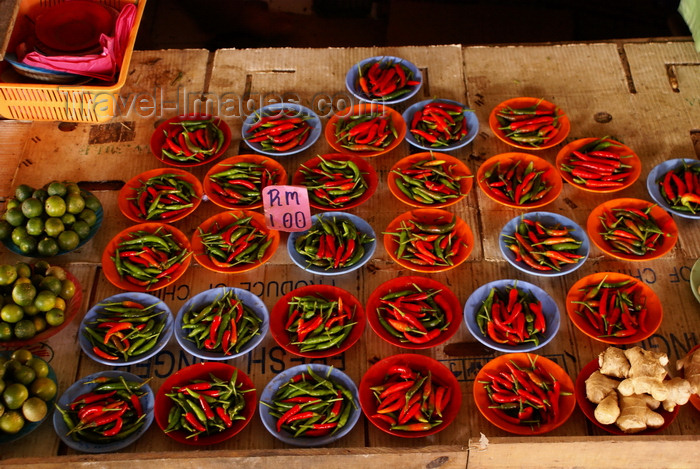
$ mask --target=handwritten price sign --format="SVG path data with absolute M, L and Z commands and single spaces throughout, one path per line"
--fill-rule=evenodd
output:
M 271 229 L 282 231 L 294 232 L 307 230 L 311 228 L 311 216 L 307 188 L 298 186 L 275 185 L 277 186 L 268 186 L 263 189 L 263 202 L 267 226 Z

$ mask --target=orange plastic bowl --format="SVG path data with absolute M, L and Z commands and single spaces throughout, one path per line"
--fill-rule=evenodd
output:
M 492 131 L 500 140 L 509 145 L 517 148 L 529 150 L 540 150 L 550 148 L 559 144 L 568 136 L 571 127 L 569 119 L 565 112 L 560 108 L 552 103 L 540 98 L 524 97 L 517 97 L 505 101 L 496 106 L 489 115 L 489 125 Z M 507 136 L 507 132 L 499 127 L 505 127 L 503 123 L 498 120 L 498 114 L 505 109 L 524 109 L 532 106 L 536 106 L 541 109 L 554 112 L 557 117 L 558 123 L 558 129 L 555 135 L 550 139 L 544 143 L 538 144 L 531 144 L 515 141 Z
M 405 137 L 406 133 L 406 125 L 400 113 L 389 107 L 375 103 L 361 103 L 348 108 L 344 109 L 331 116 L 326 125 L 324 132 L 325 137 L 330 146 L 339 153 L 352 154 L 362 157 L 372 157 L 384 154 L 392 150 L 398 146 Z M 375 151 L 371 150 L 363 151 L 353 150 L 343 147 L 336 136 L 336 124 L 342 119 L 348 118 L 351 116 L 363 116 L 370 114 L 374 114 L 389 115 L 392 124 L 396 132 L 396 137 L 385 147 L 380 151 Z
M 556 158 L 555 165 L 564 180 L 576 187 L 586 191 L 598 193 L 609 193 L 619 191 L 632 185 L 639 177 L 641 173 L 641 162 L 639 157 L 632 149 L 621 143 L 611 139 L 602 139 L 605 142 L 615 143 L 615 148 L 610 150 L 622 156 L 626 156 L 621 161 L 625 164 L 632 167 L 624 170 L 631 172 L 621 181 L 622 185 L 615 187 L 596 188 L 575 181 L 571 172 L 563 169 L 563 165 L 570 165 L 573 151 L 579 151 L 585 146 L 597 141 L 601 140 L 597 138 L 584 138 L 572 142 L 563 147 L 558 153 Z M 578 158 L 572 157 L 575 161 Z
M 473 393 L 475 402 L 482 415 L 495 426 L 510 433 L 521 435 L 537 435 L 547 433 L 559 427 L 567 421 L 576 407 L 576 399 L 574 395 L 574 385 L 572 380 L 566 372 L 556 363 L 542 356 L 529 353 L 512 353 L 498 356 L 486 364 L 478 373 L 474 381 Z M 487 390 L 483 383 L 490 380 L 486 374 L 498 374 L 502 372 L 509 373 L 506 363 L 511 363 L 520 368 L 530 368 L 533 362 L 550 374 L 554 380 L 559 381 L 561 386 L 561 394 L 559 404 L 559 413 L 556 419 L 539 426 L 521 425 L 507 421 L 503 418 L 492 408 L 493 404 L 488 396 Z
M 233 425 L 219 432 L 200 435 L 197 439 L 187 438 L 187 433 L 181 430 L 172 431 L 165 434 L 179 443 L 194 445 L 210 445 L 219 443 L 229 439 L 244 429 L 250 422 L 254 416 L 257 405 L 257 395 L 254 383 L 242 370 L 228 364 L 220 362 L 201 362 L 181 369 L 171 376 L 161 385 L 156 394 L 154 412 L 156 421 L 161 430 L 165 430 L 168 426 L 168 418 L 171 408 L 175 405 L 173 400 L 165 394 L 173 393 L 173 389 L 198 381 L 211 381 L 213 376 L 221 380 L 229 381 L 236 372 L 236 383 L 241 385 L 240 389 L 244 397 L 245 405 L 241 412 L 243 419 L 233 421 Z
M 260 266 L 269 260 L 278 248 L 280 237 L 278 231 L 269 229 L 266 224 L 264 215 L 258 212 L 245 210 L 232 210 L 217 214 L 204 221 L 195 231 L 192 237 L 192 248 L 195 260 L 201 265 L 207 269 L 216 272 L 229 274 L 247 272 Z M 224 266 L 215 264 L 207 253 L 202 238 L 202 233 L 207 234 L 218 233 L 237 220 L 248 216 L 253 217 L 247 224 L 266 235 L 271 241 L 264 254 L 261 258 L 252 263 L 229 266 Z
M 385 231 L 383 239 L 384 246 L 390 257 L 401 266 L 414 271 L 428 273 L 443 272 L 456 267 L 466 260 L 474 247 L 474 236 L 470 226 L 456 215 L 442 209 L 425 209 L 414 209 L 403 213 L 390 222 Z M 425 224 L 442 224 L 452 221 L 453 217 L 457 218 L 453 233 L 453 242 L 462 242 L 461 246 L 452 260 L 452 265 L 440 265 L 436 266 L 415 264 L 402 258 L 398 258 L 399 238 L 391 233 L 399 233 L 400 228 L 413 221 Z
M 309 187 L 309 192 L 313 191 L 310 187 L 314 182 L 308 179 L 304 171 L 312 171 L 325 161 L 353 162 L 359 170 L 364 181 L 365 188 L 360 196 L 352 198 L 347 202 L 330 205 L 325 205 L 317 201 L 310 195 L 309 200 L 310 205 L 315 208 L 321 210 L 348 210 L 356 207 L 367 201 L 375 192 L 378 186 L 378 177 L 374 168 L 368 160 L 355 155 L 338 153 L 334 154 L 327 154 L 315 157 L 302 164 L 292 177 L 292 184 Z
M 452 156 L 442 153 L 426 152 L 422 152 L 407 156 L 398 161 L 391 169 L 388 175 L 388 186 L 393 195 L 402 202 L 413 207 L 419 207 L 442 208 L 453 205 L 462 200 L 470 191 L 473 185 L 473 176 L 471 172 L 464 162 Z M 439 168 L 443 171 L 452 175 L 456 183 L 459 187 L 459 191 L 457 195 L 447 199 L 443 202 L 437 201 L 433 203 L 426 203 L 408 196 L 397 186 L 397 181 L 402 182 L 402 177 L 398 174 L 407 169 L 412 168 L 415 164 L 430 161 L 445 161 Z M 409 187 L 411 186 L 403 183 Z
M 135 222 L 140 223 L 156 220 L 147 220 L 145 216 L 138 207 L 137 199 L 145 183 L 151 178 L 160 176 L 169 175 L 176 179 L 187 183 L 192 186 L 194 193 L 192 200 L 192 207 L 173 216 L 157 219 L 157 221 L 165 223 L 175 222 L 184 218 L 196 210 L 202 201 L 203 189 L 202 185 L 198 179 L 190 173 L 184 170 L 176 168 L 159 168 L 144 172 L 136 176 L 127 182 L 119 192 L 118 199 L 118 205 L 121 211 L 126 217 Z M 173 202 L 179 204 L 179 202 Z
M 566 297 L 566 308 L 568 316 L 577 328 L 586 335 L 600 342 L 617 345 L 631 344 L 639 342 L 651 336 L 661 324 L 663 316 L 663 309 L 659 298 L 649 286 L 633 277 L 621 273 L 611 272 L 599 272 L 584 277 L 577 281 L 569 290 Z M 601 282 L 617 283 L 627 280 L 631 281 L 629 285 L 634 285 L 641 290 L 640 294 L 644 299 L 647 310 L 646 320 L 643 329 L 641 326 L 636 334 L 628 337 L 603 337 L 589 322 L 586 317 L 578 312 L 584 306 L 574 302 L 583 300 L 585 293 L 582 289 L 592 285 L 597 285 Z
M 270 333 L 277 344 L 289 353 L 299 356 L 310 358 L 323 358 L 338 355 L 349 349 L 362 337 L 366 324 L 366 316 L 364 308 L 357 298 L 349 292 L 341 288 L 329 285 L 318 284 L 296 288 L 279 299 L 270 312 Z M 291 339 L 286 329 L 286 325 L 289 315 L 289 303 L 294 297 L 307 295 L 319 296 L 331 301 L 342 299 L 343 305 L 348 305 L 355 315 L 352 321 L 356 323 L 352 328 L 351 332 L 339 346 L 323 350 L 301 352 L 299 345 L 291 343 Z
M 459 383 L 451 370 L 435 359 L 422 355 L 409 353 L 394 355 L 386 358 L 371 366 L 362 377 L 359 387 L 360 404 L 364 414 L 371 423 L 382 431 L 395 436 L 406 438 L 420 438 L 440 432 L 450 425 L 460 411 L 462 400 L 462 393 Z M 430 373 L 432 382 L 447 387 L 449 394 L 448 402 L 442 413 L 442 422 L 428 430 L 416 431 L 393 430 L 387 422 L 376 417 L 378 404 L 376 397 L 371 388 L 383 384 L 386 378 L 387 371 L 395 366 L 404 366 L 423 376 Z
M 165 121 L 158 126 L 152 135 L 150 142 L 151 151 L 158 160 L 167 165 L 186 168 L 203 165 L 211 162 L 220 157 L 229 147 L 231 140 L 231 132 L 230 128 L 221 118 L 208 115 L 194 113 L 186 115 L 176 116 Z M 194 159 L 190 161 L 178 161 L 174 159 L 166 157 L 163 153 L 166 137 L 167 130 L 173 126 L 171 124 L 179 122 L 212 119 L 213 123 L 222 133 L 223 142 L 219 150 L 208 155 L 204 155 L 202 159 Z
M 137 232 L 141 231 L 152 234 L 158 233 L 171 235 L 174 242 L 184 251 L 191 252 L 190 243 L 187 237 L 178 229 L 168 224 L 160 223 L 141 223 L 143 224 L 134 225 L 118 233 L 107 245 L 103 253 L 101 261 L 104 274 L 109 281 L 115 286 L 124 290 L 139 292 L 151 292 L 165 287 L 177 281 L 185 272 L 189 266 L 191 261 L 191 255 L 185 255 L 178 268 L 169 275 L 150 285 L 146 286 L 137 285 L 120 276 L 113 259 L 117 248 L 122 241 L 133 239 Z
M 477 182 L 482 191 L 491 199 L 503 205 L 514 208 L 523 209 L 528 209 L 542 207 L 554 201 L 558 197 L 562 190 L 563 184 L 561 177 L 555 168 L 549 162 L 544 159 L 531 154 L 514 152 L 495 155 L 481 164 L 477 172 Z M 518 163 L 519 160 L 519 166 L 526 167 L 532 162 L 535 171 L 544 171 L 542 180 L 552 188 L 539 200 L 518 204 L 488 186 L 486 174 L 498 164 L 503 167 Z M 491 175 L 491 179 L 495 178 L 495 169 Z
M 612 434 L 619 435 L 628 435 L 615 424 L 606 425 L 597 421 L 594 414 L 596 405 L 588 400 L 586 396 L 586 387 L 585 382 L 591 374 L 600 368 L 597 357 L 583 367 L 576 378 L 575 389 L 575 395 L 577 404 L 586 417 L 594 424 L 600 428 Z M 650 429 L 635 433 L 632 435 L 650 435 L 659 433 L 669 426 L 677 416 L 680 406 L 676 406 L 672 412 L 665 411 L 662 406 L 655 411 L 664 417 L 664 422 L 660 428 Z
M 656 204 L 645 200 L 630 198 L 620 198 L 604 202 L 592 210 L 587 220 L 586 230 L 591 241 L 606 254 L 615 258 L 630 261 L 646 261 L 659 258 L 668 253 L 675 245 L 678 239 L 678 231 L 677 226 L 670 214 Z M 665 235 L 660 236 L 661 242 L 654 250 L 650 250 L 643 255 L 637 255 L 614 251 L 614 247 L 600 234 L 605 231 L 600 219 L 605 217 L 605 213 L 612 210 L 630 208 L 644 210 L 651 207 L 649 215 L 656 223 L 660 229 Z
M 407 349 L 419 350 L 432 348 L 450 339 L 457 331 L 461 324 L 462 307 L 456 295 L 447 286 L 436 280 L 427 277 L 413 276 L 402 276 L 390 280 L 378 286 L 369 297 L 365 309 L 369 324 L 376 334 L 390 344 Z M 441 297 L 440 303 L 447 306 L 446 316 L 450 318 L 449 323 L 436 338 L 421 344 L 411 342 L 406 339 L 402 340 L 392 335 L 379 321 L 379 309 L 382 304 L 380 299 L 388 294 L 405 290 L 410 290 L 416 292 L 434 290 L 441 292 L 435 295 Z
M 287 175 L 286 171 L 282 165 L 271 157 L 252 154 L 242 154 L 225 159 L 212 166 L 204 177 L 203 185 L 203 189 L 208 199 L 215 203 L 219 207 L 230 210 L 235 209 L 246 210 L 250 210 L 262 207 L 263 203 L 261 195 L 259 200 L 249 203 L 246 201 L 239 201 L 228 195 L 221 193 L 215 186 L 215 180 L 212 176 L 234 168 L 237 163 L 252 163 L 263 166 L 265 171 L 269 172 L 270 177 L 267 183 L 263 185 L 262 180 L 255 183 L 256 190 L 261 193 L 263 188 L 268 185 L 273 185 L 286 184 L 287 180 Z M 250 174 L 252 177 L 260 176 L 245 168 L 240 169 Z M 237 189 L 245 189 L 246 191 L 250 190 L 241 186 Z

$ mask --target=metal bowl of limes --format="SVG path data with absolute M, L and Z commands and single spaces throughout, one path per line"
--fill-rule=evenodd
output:
M 77 249 L 92 239 L 101 226 L 103 217 L 103 208 L 98 198 L 88 191 L 81 189 L 76 183 L 70 182 L 53 181 L 40 188 L 34 188 L 26 184 L 21 184 L 16 187 L 14 196 L 8 199 L 0 220 L 0 239 L 10 251 L 23 256 L 39 258 L 50 257 L 67 253 Z
M 54 404 L 57 394 L 57 380 L 53 368 L 43 359 L 33 354 L 27 349 L 20 349 L 13 352 L 5 351 L 0 351 L 0 444 L 16 441 L 30 433 L 42 424 L 45 419 L 53 412 Z

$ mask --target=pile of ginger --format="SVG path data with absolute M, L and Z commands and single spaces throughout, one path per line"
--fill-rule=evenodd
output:
M 649 429 L 660 428 L 664 423 L 664 418 L 657 410 L 661 407 L 668 412 L 674 411 L 675 407 L 687 403 L 691 395 L 700 393 L 700 350 L 691 353 L 677 362 L 677 368 L 684 371 L 684 378 L 676 377 L 668 379 L 666 366 L 669 360 L 665 353 L 649 351 L 637 346 L 624 350 L 610 346 L 598 356 L 599 368 L 586 381 L 586 395 L 589 401 L 597 405 L 593 414 L 597 421 L 605 425 L 616 424 L 624 433 L 635 433 Z

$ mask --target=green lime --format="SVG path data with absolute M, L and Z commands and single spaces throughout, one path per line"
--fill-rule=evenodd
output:
M 20 412 L 15 410 L 11 410 L 6 412 L 0 416 L 0 431 L 9 434 L 15 434 L 19 432 L 24 426 L 25 422 Z
M 32 356 L 26 363 L 26 365 L 31 367 L 35 371 L 37 379 L 40 378 L 47 377 L 49 373 L 49 366 L 47 362 L 40 357 Z
M 26 400 L 22 406 L 22 413 L 25 419 L 30 422 L 38 422 L 44 419 L 48 412 L 48 408 L 46 402 L 38 397 L 31 397 Z
M 67 211 L 72 214 L 79 214 L 86 206 L 84 198 L 79 194 L 67 194 L 66 199 Z
M 10 303 L 3 306 L 0 310 L 0 319 L 6 323 L 13 324 L 21 320 L 24 316 L 24 311 L 21 306 L 14 304 Z
M 4 321 L 0 322 L 0 342 L 3 341 L 7 341 L 12 339 L 13 337 L 12 326 L 8 323 Z
M 37 248 L 37 253 L 41 256 L 45 257 L 49 257 L 57 255 L 60 251 L 58 242 L 54 238 L 50 237 L 46 237 L 39 241 Z
M 0 286 L 5 286 L 10 285 L 14 283 L 18 276 L 18 271 L 15 265 L 4 264 L 0 264 Z
M 51 379 L 47 377 L 38 377 L 30 386 L 30 395 L 37 396 L 46 401 L 53 399 L 57 392 L 57 386 L 55 382 Z
M 34 191 L 34 188 L 26 184 L 21 184 L 15 188 L 15 198 L 19 200 L 20 202 L 30 197 Z
M 13 376 L 16 382 L 18 382 L 28 387 L 36 378 L 36 372 L 30 367 L 26 365 L 21 365 L 20 368 L 13 373 Z
M 25 366 L 33 356 L 31 352 L 25 348 L 21 348 L 23 349 L 18 349 L 14 351 L 11 355 L 11 359 L 19 362 Z
M 34 316 L 40 313 L 40 311 L 36 305 L 32 303 L 32 304 L 23 307 L 24 312 L 25 316 Z
M 101 203 L 97 197 L 93 195 L 86 193 L 82 193 L 85 203 L 86 208 L 90 209 L 95 212 L 98 212 L 102 207 Z
M 16 323 L 13 329 L 14 334 L 17 338 L 21 340 L 25 340 L 33 338 L 36 334 L 36 328 L 32 319 L 25 318 Z
M 62 282 L 59 278 L 52 275 L 48 275 L 43 278 L 39 285 L 39 289 L 47 290 L 52 292 L 56 295 L 60 294 L 62 287 Z
M 65 316 L 64 311 L 57 308 L 54 308 L 46 313 L 45 319 L 49 326 L 58 326 L 62 325 L 65 320 Z
M 0 378 L 0 394 L 2 394 L 2 391 L 3 393 L 6 386 L 6 384 L 3 378 Z M 4 410 L 4 406 L 1 401 L 0 403 L 0 407 L 2 407 L 1 411 L 2 410 Z M 3 372 L 4 374 L 4 368 L 2 368 Z M 2 412 L 0 412 L 0 415 L 2 415 Z
M 36 287 L 32 283 L 26 282 L 21 282 L 23 283 L 16 282 L 12 290 L 12 298 L 15 303 L 20 306 L 26 306 L 34 302 L 37 292 Z
M 66 279 L 67 275 L 66 271 L 62 266 L 52 265 L 45 270 L 45 275 L 48 277 L 55 277 L 62 281 Z
M 63 223 L 60 218 L 48 218 L 45 222 L 44 230 L 47 235 L 54 238 L 58 237 L 59 234 L 64 231 L 65 227 Z
M 49 197 L 48 193 L 45 189 L 42 188 L 35 190 L 32 195 L 32 197 L 39 199 L 42 203 Z
M 0 239 L 5 239 L 9 238 L 13 227 L 12 226 L 8 221 L 4 219 L 0 219 Z
M 77 220 L 73 225 L 71 229 L 77 233 L 81 240 L 86 239 L 89 235 L 91 231 L 91 226 L 83 220 Z
M 60 217 L 62 222 L 64 223 L 64 226 L 72 226 L 77 220 L 76 216 L 74 214 L 66 212 L 62 217 Z
M 61 293 L 58 295 L 65 300 L 70 300 L 74 296 L 76 291 L 76 287 L 73 281 L 69 279 L 64 280 L 63 279 Z
M 71 182 L 67 182 L 65 183 L 67 191 L 67 194 L 79 194 L 82 192 L 81 191 L 77 183 Z
M 42 312 L 46 312 L 55 307 L 57 295 L 49 290 L 41 290 L 36 296 L 34 300 L 34 305 Z
M 28 237 L 22 239 L 20 243 L 17 246 L 20 252 L 25 255 L 31 255 L 35 253 L 37 248 L 38 242 L 36 238 L 30 236 L 26 236 Z
M 78 219 L 85 221 L 91 228 L 97 222 L 97 218 L 96 213 L 92 209 L 86 208 L 78 215 Z
M 21 208 L 21 201 L 15 198 L 10 198 L 6 203 L 5 209 L 8 210 L 12 208 Z
M 11 239 L 14 244 L 19 245 L 24 238 L 29 237 L 28 231 L 27 230 L 25 226 L 18 226 L 13 229 L 11 235 Z
M 47 198 L 44 204 L 44 209 L 49 217 L 59 217 L 63 216 L 66 212 L 66 201 L 60 196 L 56 195 L 52 195 Z
M 80 238 L 76 232 L 71 230 L 66 230 L 59 234 L 58 239 L 58 244 L 60 249 L 64 251 L 69 251 L 73 250 L 77 247 L 80 242 Z
M 47 185 L 47 193 L 51 196 L 58 196 L 63 197 L 67 192 L 67 188 L 65 184 L 61 182 L 57 181 L 53 181 Z
M 29 393 L 27 387 L 21 383 L 15 382 L 7 385 L 2 395 L 4 401 L 7 407 L 8 408 L 14 410 L 20 408 L 24 402 L 29 396 Z
M 47 329 L 48 326 L 46 321 L 44 317 L 40 315 L 36 315 L 38 316 L 33 316 L 31 319 L 34 324 L 37 335 Z
M 40 236 L 44 231 L 44 220 L 40 217 L 35 217 L 28 220 L 25 225 L 26 233 L 32 236 Z
M 8 209 L 4 214 L 4 218 L 11 226 L 16 227 L 21 225 L 25 223 L 26 218 L 22 212 L 21 208 L 17 207 L 13 207 Z
M 18 276 L 24 278 L 29 278 L 32 274 L 32 269 L 30 265 L 25 262 L 18 262 L 14 265 L 17 271 Z
M 27 218 L 40 217 L 44 212 L 44 204 L 39 200 L 35 198 L 31 197 L 23 201 L 21 205 L 21 209 L 24 216 Z
M 56 298 L 56 302 L 54 307 L 63 311 L 67 310 L 66 309 L 67 304 L 65 300 L 59 296 L 57 297 Z

